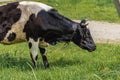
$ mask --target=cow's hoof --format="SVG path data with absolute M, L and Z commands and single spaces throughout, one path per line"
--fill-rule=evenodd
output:
M 49 63 L 45 62 L 44 65 L 45 69 L 49 68 Z
M 33 65 L 33 69 L 36 70 L 37 70 L 37 66 Z

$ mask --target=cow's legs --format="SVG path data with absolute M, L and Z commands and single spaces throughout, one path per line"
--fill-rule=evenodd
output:
M 37 68 L 37 64 L 38 54 L 38 48 L 39 40 L 35 41 L 34 39 L 30 38 L 29 39 L 29 44 L 28 42 L 30 50 L 30 55 L 33 63 L 33 67 L 36 68 Z
M 46 55 L 46 49 L 44 48 L 39 47 L 40 51 L 43 61 L 43 62 L 45 69 L 49 67 L 49 65 Z

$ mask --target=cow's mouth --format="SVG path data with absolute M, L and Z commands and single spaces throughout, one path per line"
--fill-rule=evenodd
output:
M 92 52 L 96 50 L 96 46 L 80 46 L 81 48 L 90 52 Z

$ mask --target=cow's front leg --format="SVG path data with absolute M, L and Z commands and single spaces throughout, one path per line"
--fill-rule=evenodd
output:
M 49 65 L 46 55 L 46 49 L 44 48 L 39 47 L 40 51 L 43 61 L 43 62 L 45 69 L 49 67 Z
M 34 39 L 30 38 L 29 39 L 29 44 L 28 42 L 30 50 L 30 55 L 33 63 L 33 67 L 36 68 L 37 68 L 37 64 L 38 54 L 38 48 L 39 40 L 35 41 Z

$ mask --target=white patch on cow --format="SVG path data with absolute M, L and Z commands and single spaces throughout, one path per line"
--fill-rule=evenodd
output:
M 47 5 L 39 2 L 26 1 L 22 1 L 18 4 L 22 5 L 26 6 L 26 7 L 28 10 L 29 11 L 36 14 L 37 15 L 39 11 L 43 10 L 48 11 L 54 8 L 52 7 Z
M 29 42 L 33 43 L 32 44 L 32 46 L 30 50 L 30 51 L 32 55 L 32 57 L 35 61 L 35 59 L 38 54 L 38 49 L 39 43 L 39 39 L 36 41 L 35 41 L 31 38 L 29 38 Z

